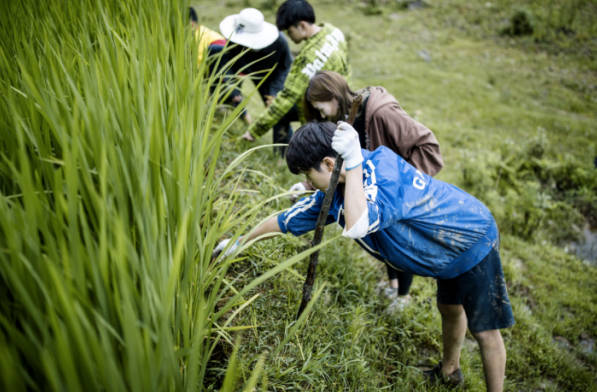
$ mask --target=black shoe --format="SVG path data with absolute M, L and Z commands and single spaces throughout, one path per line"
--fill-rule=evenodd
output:
M 427 371 L 423 371 L 424 378 L 433 383 L 436 382 L 440 382 L 445 385 L 456 388 L 462 388 L 464 384 L 464 377 L 462 372 L 460 368 L 456 370 L 451 374 L 446 376 L 441 372 L 442 366 L 441 360 L 433 369 Z

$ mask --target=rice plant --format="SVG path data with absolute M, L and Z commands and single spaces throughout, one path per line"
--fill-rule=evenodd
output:
M 238 290 L 225 273 L 238 258 L 212 260 L 212 251 L 222 237 L 237 238 L 252 225 L 265 201 L 242 209 L 234 190 L 245 153 L 223 171 L 216 171 L 222 137 L 243 110 L 242 104 L 218 123 L 213 117 L 226 94 L 217 75 L 208 71 L 205 62 L 198 66 L 196 48 L 187 21 L 188 5 L 164 0 L 45 2 L 26 1 L 0 3 L 0 95 L 0 299 L 0 382 L 5 390 L 133 391 L 168 390 L 201 390 L 209 358 L 220 339 L 231 340 L 230 332 L 253 327 L 232 322 L 242 309 L 257 297 L 245 298 L 247 291 L 304 257 L 300 254 L 282 263 Z M 244 387 L 250 390 L 257 381 L 258 370 Z M 223 390 L 235 389 L 235 383 L 226 377 Z M 235 294 L 222 304 L 223 294 Z

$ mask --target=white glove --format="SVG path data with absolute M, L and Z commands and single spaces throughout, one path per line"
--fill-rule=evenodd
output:
M 289 189 L 289 192 L 301 192 L 294 194 L 290 195 L 290 197 L 293 203 L 297 200 L 301 193 L 302 193 L 306 192 L 306 188 L 303 183 L 300 182 L 295 184 Z
M 232 254 L 233 254 L 240 244 L 239 244 L 238 240 L 233 244 L 232 244 L 226 252 L 222 255 L 221 255 L 224 259 Z M 226 247 L 230 241 L 230 239 L 226 239 L 222 241 L 218 244 L 218 246 L 214 249 L 214 253 L 218 252 L 219 253 L 223 251 Z
M 332 148 L 344 159 L 346 170 L 350 170 L 359 166 L 364 160 L 362 155 L 358 132 L 348 123 L 340 121 L 332 139 Z

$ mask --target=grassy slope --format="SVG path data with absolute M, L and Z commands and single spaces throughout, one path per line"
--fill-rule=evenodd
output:
M 459 185 L 462 181 L 459 160 L 496 150 L 508 139 L 516 145 L 535 135 L 541 126 L 552 143 L 551 155 L 570 152 L 587 161 L 595 156 L 597 94 L 590 89 L 596 78 L 589 67 L 568 56 L 557 56 L 531 50 L 532 45 L 460 30 L 456 22 L 462 1 L 449 1 L 431 9 L 412 12 L 390 12 L 380 16 L 364 17 L 352 4 L 342 8 L 326 2 L 316 3 L 317 17 L 341 28 L 349 38 L 354 75 L 353 86 L 382 85 L 395 95 L 407 112 L 431 128 L 440 142 L 446 166 L 437 178 Z M 269 390 L 309 389 L 314 390 L 438 390 L 421 383 L 417 368 L 440 359 L 440 318 L 434 305 L 435 281 L 416 277 L 412 290 L 416 301 L 401 316 L 384 316 L 384 305 L 373 296 L 373 288 L 384 275 L 383 268 L 344 238 L 322 253 L 318 282 L 329 282 L 308 323 L 277 358 L 271 358 L 266 374 Z M 597 390 L 595 378 L 596 356 L 583 354 L 578 343 L 582 336 L 597 337 L 597 271 L 549 244 L 531 244 L 507 235 L 502 240 L 503 262 L 518 325 L 504 333 L 508 352 L 506 390 Z M 251 369 L 256 354 L 271 350 L 289 329 L 298 305 L 304 265 L 255 290 L 262 295 L 244 312 L 242 324 L 259 324 L 258 328 L 243 334 L 240 369 Z M 281 192 L 300 178 L 288 174 L 284 164 L 269 152 L 259 152 L 251 158 L 251 168 L 267 175 L 247 174 L 243 188 L 259 192 L 246 194 L 246 202 Z M 307 244 L 307 239 L 288 236 L 257 245 L 233 272 L 252 275 L 261 273 Z M 468 390 L 483 390 L 482 368 L 476 343 L 469 336 L 461 357 Z M 242 9 L 242 4 L 205 2 L 198 4 L 206 25 L 215 29 L 222 17 Z M 225 158 L 231 159 L 247 147 L 234 142 L 243 130 L 240 123 L 229 136 Z M 283 200 L 264 211 L 264 215 L 291 206 Z M 254 117 L 264 107 L 257 98 L 250 105 Z M 565 337 L 570 347 L 557 346 L 553 337 Z M 426 63 L 417 53 L 426 49 L 432 60 Z M 266 19 L 273 22 L 273 12 L 266 12 Z M 269 133 L 257 143 L 270 142 Z M 218 379 L 218 369 L 212 370 L 214 381 Z M 327 237 L 338 232 L 328 228 Z M 221 355 L 231 350 L 223 346 Z

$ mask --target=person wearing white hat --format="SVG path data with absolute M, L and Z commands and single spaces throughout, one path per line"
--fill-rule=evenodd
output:
M 227 16 L 220 24 L 220 32 L 234 44 L 227 52 L 227 58 L 232 59 L 239 56 L 232 66 L 229 73 L 236 74 L 240 72 L 244 74 L 251 74 L 256 85 L 263 81 L 258 91 L 267 107 L 276 95 L 283 89 L 285 80 L 291 67 L 293 59 L 285 35 L 274 25 L 265 21 L 262 13 L 253 7 L 242 10 L 239 14 Z M 291 121 L 298 121 L 298 112 L 296 106 L 273 125 L 273 143 L 288 143 L 292 134 Z M 242 100 L 239 89 L 231 93 L 233 104 Z M 285 148 L 279 147 L 275 150 L 283 156 Z M 272 74 L 267 74 L 273 69 Z
M 262 12 L 254 8 L 247 8 L 242 10 L 239 14 L 231 15 L 224 18 L 220 24 L 220 30 L 223 36 L 227 38 L 232 42 L 255 50 L 263 49 L 272 44 L 278 37 L 279 32 L 276 26 L 270 23 L 265 21 Z
M 286 31 L 289 37 L 296 43 L 305 41 L 303 47 L 294 60 L 286 78 L 283 89 L 279 91 L 275 98 L 257 120 L 251 124 L 248 130 L 243 136 L 246 140 L 252 141 L 265 133 L 298 106 L 298 118 L 304 124 L 305 119 L 301 106 L 301 102 L 310 80 L 318 71 L 327 70 L 336 72 L 344 76 L 350 84 L 351 74 L 351 69 L 348 59 L 348 49 L 346 41 L 341 30 L 327 23 L 315 24 L 315 14 L 312 6 L 305 0 L 287 0 L 279 7 L 276 17 L 276 23 L 279 30 Z

